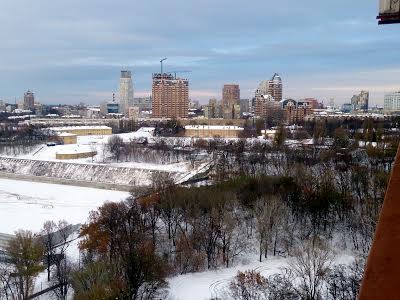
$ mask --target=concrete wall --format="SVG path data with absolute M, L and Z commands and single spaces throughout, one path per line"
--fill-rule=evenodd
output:
M 83 164 L 64 162 L 46 161 L 14 158 L 4 157 L 0 157 L 0 172 L 6 174 L 8 173 L 18 175 L 48 178 L 52 180 L 58 179 L 62 180 L 78 182 L 94 182 L 111 186 L 126 186 L 130 187 L 147 186 L 151 184 L 153 174 L 165 173 L 170 178 L 175 180 L 181 177 L 183 173 L 175 172 L 166 172 L 143 169 L 135 168 L 117 167 L 108 165 L 96 164 Z

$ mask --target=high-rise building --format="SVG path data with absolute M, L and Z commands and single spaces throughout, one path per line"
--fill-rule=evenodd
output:
M 281 122 L 283 119 L 283 110 L 281 106 L 280 102 L 274 101 L 274 98 L 270 95 L 258 95 L 256 96 L 255 105 L 255 115 L 256 117 L 276 122 L 277 123 Z
M 127 115 L 128 115 L 129 110 L 129 106 L 130 107 L 134 106 L 134 91 L 131 73 L 131 71 L 129 71 L 123 70 L 125 71 L 121 71 L 120 84 L 120 95 L 119 104 L 120 113 Z
M 24 95 L 23 109 L 28 110 L 34 111 L 35 106 L 34 99 L 34 93 L 28 90 Z
M 175 78 L 172 74 L 164 73 L 153 74 L 152 95 L 153 99 L 152 106 L 152 118 L 188 118 L 189 100 L 189 82 L 187 79 Z
M 358 95 L 354 95 L 351 100 L 351 104 L 353 105 L 353 110 L 356 111 L 360 111 L 367 112 L 368 110 L 369 96 L 369 92 L 367 91 L 360 91 L 362 92 Z
M 391 94 L 386 94 L 384 97 L 384 111 L 387 112 L 400 112 L 400 90 L 399 92 L 389 93 Z
M 250 111 L 250 100 L 248 99 L 241 99 L 240 102 L 240 110 L 242 114 L 245 113 L 249 113 Z
M 278 73 L 275 73 L 271 79 L 271 80 L 268 81 L 267 88 L 267 95 L 271 95 L 274 99 L 274 100 L 279 102 L 280 101 L 282 100 L 283 92 L 283 87 L 282 80 Z
M 222 97 L 222 105 L 225 107 L 231 107 L 236 104 L 239 104 L 240 98 L 240 89 L 238 84 L 227 84 L 223 86 Z
M 0 112 L 6 111 L 6 105 L 4 101 L 2 100 L 0 100 Z
M 256 95 L 267 95 L 268 93 L 268 87 L 269 81 L 265 80 L 263 81 L 259 84 L 258 90 L 257 88 L 256 93 Z

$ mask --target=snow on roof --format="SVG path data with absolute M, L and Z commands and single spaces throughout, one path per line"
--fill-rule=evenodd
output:
M 61 137 L 74 136 L 78 136 L 75 134 L 64 132 L 60 132 L 56 134 Z
M 229 126 L 211 125 L 187 125 L 186 127 L 185 125 L 185 130 L 224 130 L 244 130 L 244 128 L 237 126 Z
M 64 147 L 56 152 L 58 154 L 69 154 L 86 153 L 92 152 L 96 151 L 89 146 L 85 145 L 64 145 Z
M 104 126 L 76 126 L 58 127 L 53 127 L 49 128 L 50 130 L 57 131 L 66 131 L 71 130 L 88 129 L 86 130 L 95 129 L 113 129 L 110 127 L 106 126 L 102 125 Z

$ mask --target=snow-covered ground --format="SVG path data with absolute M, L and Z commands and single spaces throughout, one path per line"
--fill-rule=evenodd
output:
M 63 219 L 72 224 L 83 223 L 87 221 L 90 211 L 94 210 L 107 201 L 115 202 L 123 200 L 130 195 L 126 192 L 112 191 L 89 188 L 31 182 L 4 179 L 0 179 L 0 233 L 5 233 L 12 234 L 19 229 L 28 229 L 34 232 L 39 231 L 45 221 L 52 220 L 56 222 Z
M 217 297 L 223 296 L 231 280 L 237 275 L 238 271 L 254 270 L 260 272 L 262 275 L 267 277 L 276 273 L 280 273 L 281 269 L 287 267 L 290 259 L 284 258 L 269 258 L 263 262 L 258 262 L 256 256 L 249 258 L 251 262 L 245 261 L 238 265 L 230 268 L 204 272 L 181 275 L 168 279 L 169 287 L 169 296 L 168 300 L 209 300 Z M 349 264 L 354 261 L 354 257 L 352 253 L 341 253 L 336 256 L 333 264 Z

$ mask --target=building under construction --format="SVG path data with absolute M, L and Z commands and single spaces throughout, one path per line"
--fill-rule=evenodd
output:
M 186 79 L 177 78 L 169 73 L 157 73 L 153 75 L 152 93 L 153 97 L 152 108 L 152 118 L 188 118 L 189 98 L 189 81 Z

